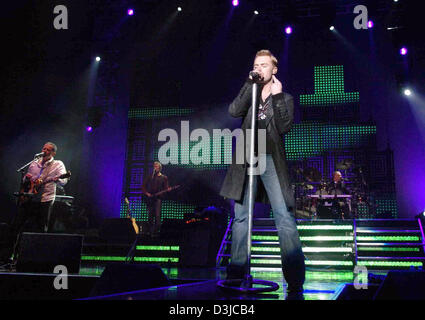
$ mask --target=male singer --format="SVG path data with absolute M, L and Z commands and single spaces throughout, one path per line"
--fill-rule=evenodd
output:
M 23 183 L 32 183 L 38 186 L 38 192 L 33 195 L 29 200 L 23 203 L 19 203 L 18 210 L 11 227 L 11 236 L 9 245 L 15 242 L 14 249 L 14 260 L 17 253 L 18 236 L 22 231 L 27 221 L 31 219 L 35 219 L 35 227 L 34 231 L 39 232 L 47 232 L 51 231 L 53 221 L 50 218 L 53 204 L 56 194 L 56 188 L 57 184 L 63 186 L 68 182 L 68 178 L 62 179 L 58 178 L 66 173 L 65 165 L 62 161 L 54 159 L 57 151 L 57 146 L 51 142 L 46 142 L 41 151 L 40 158 L 32 163 L 29 167 L 24 179 Z
M 251 125 L 252 105 L 252 87 L 255 80 L 258 84 L 257 108 L 258 106 L 257 129 L 266 129 L 266 169 L 263 174 L 254 176 L 254 198 L 257 202 L 270 203 L 273 211 L 275 222 L 279 237 L 283 274 L 288 285 L 288 296 L 302 296 L 305 273 L 305 266 L 304 257 L 294 214 L 295 206 L 295 201 L 289 178 L 286 162 L 283 135 L 292 128 L 294 107 L 292 96 L 282 91 L 282 84 L 276 77 L 278 61 L 269 50 L 262 50 L 256 53 L 252 72 L 237 96 L 229 107 L 229 112 L 232 117 L 243 118 L 242 130 L 249 129 Z M 237 164 L 233 163 L 229 168 L 220 193 L 224 197 L 235 200 L 235 217 L 233 221 L 232 230 L 231 262 L 227 269 L 227 279 L 243 279 L 248 271 L 247 260 L 248 210 L 248 179 L 247 164 Z

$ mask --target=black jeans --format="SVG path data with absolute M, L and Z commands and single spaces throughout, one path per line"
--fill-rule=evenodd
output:
M 153 199 L 149 199 L 147 203 L 148 222 L 149 226 L 149 233 L 154 234 L 154 233 L 158 233 L 160 232 L 161 224 L 161 214 L 162 200 L 157 198 Z

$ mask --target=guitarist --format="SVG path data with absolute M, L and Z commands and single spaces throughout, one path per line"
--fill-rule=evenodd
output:
M 42 149 L 42 156 L 31 164 L 22 182 L 21 191 L 33 194 L 25 201 L 18 203 L 18 211 L 12 224 L 11 233 L 12 238 L 10 242 L 15 243 L 26 222 L 30 219 L 35 219 L 35 232 L 49 232 L 53 223 L 50 219 L 51 212 L 56 193 L 56 184 L 63 186 L 68 182 L 68 178 L 62 179 L 58 177 L 66 174 L 66 168 L 62 161 L 53 159 L 57 151 L 57 146 L 51 142 L 46 142 Z
M 146 205 L 147 203 L 147 208 L 149 228 L 149 232 L 151 236 L 158 235 L 161 225 L 161 216 L 162 196 L 155 197 L 154 194 L 165 190 L 171 191 L 169 184 L 167 176 L 161 173 L 162 167 L 160 162 L 156 161 L 153 165 L 153 170 L 152 174 L 145 177 L 142 186 L 142 192 L 147 198 Z

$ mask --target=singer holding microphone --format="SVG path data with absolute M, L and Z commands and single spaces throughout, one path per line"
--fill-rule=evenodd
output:
M 153 171 L 151 175 L 146 175 L 143 182 L 142 187 L 142 193 L 147 197 L 146 201 L 148 218 L 149 228 L 149 235 L 154 236 L 158 236 L 160 231 L 161 223 L 161 218 L 162 196 L 155 196 L 156 193 L 167 190 L 171 190 L 168 180 L 167 176 L 161 173 L 162 167 L 161 163 L 156 160 L 153 164 Z
M 34 232 L 49 232 L 52 227 L 52 221 L 50 217 L 54 200 L 56 195 L 56 184 L 63 186 L 68 182 L 67 178 L 63 179 L 59 179 L 60 176 L 66 174 L 66 168 L 62 161 L 54 159 L 57 151 L 57 146 L 51 142 L 46 142 L 43 147 L 41 153 L 35 155 L 35 159 L 28 168 L 27 172 L 23 179 L 22 185 L 31 183 L 37 187 L 37 192 L 33 192 L 31 197 L 26 201 L 22 203 L 18 203 L 18 210 L 11 227 L 11 236 L 10 243 L 13 247 L 14 259 L 16 258 L 18 240 L 18 235 L 22 232 L 27 220 L 34 219 Z
M 266 129 L 266 164 L 266 168 L 263 173 L 254 177 L 254 198 L 256 202 L 271 204 L 276 227 L 278 231 L 283 274 L 288 285 L 288 299 L 303 299 L 303 286 L 305 278 L 305 266 L 304 257 L 294 214 L 295 208 L 295 201 L 289 178 L 285 156 L 283 135 L 291 130 L 293 121 L 294 105 L 292 96 L 282 91 L 282 83 L 276 78 L 278 61 L 269 50 L 261 50 L 256 54 L 252 71 L 237 97 L 229 106 L 229 112 L 232 117 L 243 118 L 242 130 L 250 129 L 252 113 L 252 89 L 254 81 L 258 84 L 258 93 L 257 102 L 258 106 L 257 125 L 258 129 Z M 231 261 L 227 269 L 227 279 L 243 279 L 249 270 L 247 264 L 248 259 L 247 250 L 249 205 L 248 196 L 248 164 L 231 164 L 227 173 L 220 194 L 224 197 L 235 200 L 235 216 L 233 222 L 232 231 Z M 256 146 L 256 150 L 261 150 Z

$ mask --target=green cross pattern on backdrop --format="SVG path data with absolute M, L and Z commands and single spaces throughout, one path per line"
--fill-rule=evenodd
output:
M 311 95 L 300 95 L 300 105 L 307 106 L 325 106 L 339 104 L 354 103 L 359 102 L 359 92 L 345 92 L 344 81 L 344 69 L 342 65 L 336 66 L 315 66 L 314 71 L 315 94 Z

